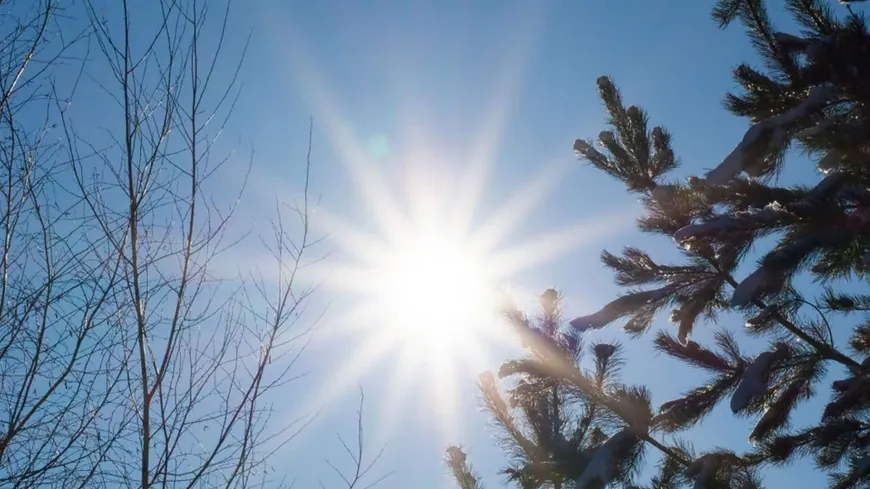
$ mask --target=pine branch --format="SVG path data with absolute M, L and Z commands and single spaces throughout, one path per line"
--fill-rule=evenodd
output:
M 860 371 L 861 367 L 860 363 L 840 352 L 831 346 L 817 340 L 808 334 L 789 320 L 779 312 L 773 312 L 771 316 L 787 330 L 815 349 L 821 355 L 827 359 L 835 361 L 845 366 L 853 371 Z M 753 299 L 752 304 L 762 310 L 767 309 L 768 305 L 759 299 Z M 725 278 L 732 287 L 737 288 L 738 284 L 730 274 Z
M 702 347 L 694 342 L 688 342 L 684 344 L 675 340 L 672 336 L 664 332 L 659 332 L 654 341 L 656 349 L 668 355 L 679 359 L 698 367 L 720 374 L 734 370 L 734 367 L 730 364 L 728 360 L 713 352 Z
M 544 364 L 551 375 L 560 379 L 580 391 L 590 400 L 606 409 L 634 428 L 632 432 L 642 440 L 659 450 L 666 456 L 672 457 L 687 467 L 690 461 L 681 456 L 651 436 L 647 431 L 650 422 L 649 418 L 639 420 L 635 412 L 631 411 L 625 403 L 608 395 L 600 390 L 594 383 L 566 361 L 563 356 L 555 352 L 546 353 L 548 348 L 553 348 L 546 343 L 536 342 L 536 344 L 528 344 L 531 350 L 549 362 Z M 530 343 L 535 341 L 529 333 L 520 328 L 519 333 L 525 337 L 525 342 Z M 528 324 L 523 322 L 515 322 L 514 326 Z M 508 315 L 516 317 L 519 313 L 513 312 Z
M 467 461 L 467 457 L 464 451 L 460 447 L 454 446 L 450 446 L 446 451 L 445 461 L 460 489 L 483 489 L 479 474 L 478 475 Z
M 687 459 L 677 452 L 671 448 L 664 445 L 648 434 L 642 437 L 643 440 L 656 448 L 668 457 L 673 460 L 677 461 L 681 464 L 687 467 L 691 464 L 691 460 Z
M 676 339 L 664 333 L 655 339 L 660 351 L 714 374 L 709 382 L 664 405 L 654 417 L 643 389 L 605 387 L 606 358 L 598 357 L 595 373 L 575 370 L 576 358 L 558 351 L 562 342 L 553 340 L 547 328 L 530 328 L 523 315 L 511 315 L 538 363 L 510 363 L 505 370 L 524 376 L 516 395 L 523 398 L 525 413 L 533 417 L 545 412 L 532 401 L 541 393 L 534 383 L 555 379 L 582 402 L 585 410 L 577 431 L 596 448 L 584 452 L 580 466 L 605 458 L 606 446 L 626 432 L 663 453 L 667 467 L 651 484 L 658 489 L 694 483 L 695 487 L 760 488 L 755 468 L 764 463 L 781 463 L 798 453 L 814 454 L 819 467 L 846 471 L 831 474 L 833 487 L 852 488 L 870 478 L 870 435 L 863 425 L 837 423 L 837 417 L 857 416 L 870 406 L 867 375 L 857 361 L 837 348 L 823 306 L 806 300 L 792 287 L 795 274 L 807 270 L 824 285 L 835 279 L 870 273 L 870 182 L 866 170 L 868 130 L 865 109 L 870 102 L 866 81 L 870 73 L 870 37 L 864 17 L 850 15 L 840 22 L 821 0 L 786 0 L 786 7 L 806 30 L 798 35 L 776 32 L 763 0 L 718 0 L 713 15 L 722 27 L 737 19 L 748 28 L 748 37 L 767 67 L 763 71 L 742 63 L 733 73 L 744 93 L 727 95 L 727 109 L 754 122 L 737 146 L 704 178 L 691 177 L 686 185 L 661 181 L 677 165 L 667 132 L 658 127 L 648 131 L 648 117 L 640 107 L 627 107 L 609 76 L 597 79 L 599 93 L 608 113 L 608 128 L 597 136 L 597 150 L 591 141 L 576 140 L 574 152 L 624 185 L 629 192 L 638 194 L 647 212 L 639 221 L 640 231 L 670 236 L 682 246 L 688 266 L 662 266 L 638 248 L 626 248 L 622 257 L 603 252 L 602 260 L 622 287 L 636 287 L 592 314 L 570 321 L 575 333 L 598 328 L 625 317 L 625 330 L 636 335 L 646 331 L 662 307 L 674 305 L 671 321 L 680 325 Z M 729 394 L 734 415 L 760 415 L 749 438 L 764 447 L 744 456 L 720 449 L 696 457 L 680 447 L 668 447 L 649 433 L 677 431 L 697 423 Z M 695 323 L 702 316 L 714 322 L 717 311 L 756 307 L 761 312 L 746 321 L 749 334 L 775 336 L 774 347 L 747 359 L 732 336 L 717 333 L 715 352 L 687 340 Z M 802 401 L 809 399 L 830 361 L 847 367 L 853 375 L 834 383 L 834 393 L 820 424 L 792 436 L 774 436 L 788 426 L 790 415 Z M 813 187 L 776 188 L 765 181 L 782 170 L 787 150 L 795 144 L 818 158 L 817 167 L 827 175 Z M 776 245 L 760 259 L 760 266 L 739 284 L 733 276 L 757 240 L 775 233 Z M 828 292 L 823 302 L 831 312 L 870 311 L 870 297 Z M 862 354 L 870 353 L 870 321 L 856 326 L 849 344 Z M 582 487 L 594 479 L 609 485 L 613 475 L 597 466 L 573 481 Z M 593 418 L 629 425 L 609 438 Z M 821 319 L 794 321 L 804 303 L 815 309 Z M 533 431 L 543 440 L 547 423 L 538 423 Z M 785 344 L 778 335 L 783 331 L 798 341 Z M 725 283 L 733 289 L 728 301 Z

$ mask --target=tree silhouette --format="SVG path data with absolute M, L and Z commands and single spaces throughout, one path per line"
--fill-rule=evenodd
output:
M 592 314 L 572 319 L 566 333 L 578 335 L 623 319 L 625 332 L 643 336 L 659 313 L 669 310 L 675 332 L 658 331 L 653 339 L 656 350 L 709 373 L 709 381 L 660 406 L 654 416 L 640 408 L 641 388 L 633 398 L 586 380 L 577 365 L 536 354 L 543 378 L 585 399 L 592 399 L 611 416 L 630 427 L 634 437 L 664 454 L 658 475 L 649 483 L 654 489 L 683 487 L 744 489 L 761 486 L 758 472 L 767 466 L 794 463 L 797 458 L 809 455 L 830 477 L 830 487 L 843 489 L 870 485 L 870 366 L 870 327 L 867 323 L 870 297 L 861 292 L 870 263 L 870 175 L 867 164 L 870 151 L 870 45 L 866 19 L 850 5 L 836 6 L 820 0 L 785 0 L 785 7 L 802 30 L 795 35 L 776 31 L 762 0 L 719 0 L 712 15 L 723 28 L 739 20 L 764 63 L 763 70 L 743 63 L 733 71 L 743 93 L 726 95 L 725 105 L 733 114 L 750 119 L 750 127 L 731 153 L 704 176 L 678 181 L 667 177 L 678 165 L 669 134 L 662 126 L 650 129 L 646 113 L 635 105 L 627 108 L 610 77 L 598 78 L 598 90 L 609 115 L 608 130 L 599 133 L 597 143 L 577 139 L 573 150 L 593 166 L 623 183 L 645 206 L 638 222 L 641 231 L 673 239 L 684 259 L 680 264 L 664 264 L 637 247 L 627 246 L 620 255 L 604 251 L 601 258 L 627 292 Z M 636 455 L 627 450 L 617 457 L 609 447 L 611 439 L 573 450 L 566 458 L 572 470 L 557 464 L 527 487 L 598 487 L 629 484 L 621 468 L 634 462 Z M 749 437 L 757 447 L 746 454 L 724 449 L 695 454 L 686 443 L 664 444 L 657 439 L 690 429 L 726 398 L 734 414 L 758 419 Z M 712 346 L 690 340 L 695 328 L 716 325 L 718 314 L 727 310 L 746 315 L 746 334 L 768 339 L 768 349 L 752 354 L 744 352 L 734 332 L 726 326 L 716 332 Z M 818 166 L 822 177 L 802 185 L 777 186 L 777 176 L 794 157 L 789 148 L 801 149 Z M 828 404 L 810 426 L 791 430 L 789 422 L 804 401 L 821 395 L 828 371 L 835 379 Z M 852 331 L 834 330 L 833 316 L 851 313 Z M 588 462 L 604 451 L 613 465 L 603 469 Z M 528 452 L 548 447 L 534 438 Z M 518 313 L 508 310 L 508 317 L 517 324 Z M 811 285 L 799 285 L 802 277 L 812 278 Z
M 302 311 L 313 288 L 299 281 L 298 270 L 308 262 L 314 243 L 309 226 L 309 159 L 300 153 L 300 201 L 277 204 L 268 274 L 243 273 L 231 278 L 216 265 L 222 254 L 241 244 L 228 229 L 243 187 L 215 181 L 228 161 L 217 142 L 237 100 L 241 58 L 226 63 L 230 3 L 169 0 L 142 2 L 114 1 L 9 0 L 0 2 L 0 222 L 3 244 L 0 260 L 0 488 L 203 488 L 282 487 L 285 475 L 269 459 L 305 425 L 304 420 L 278 424 L 270 421 L 277 388 L 295 379 L 294 366 L 312 328 Z M 233 45 L 229 57 L 242 56 L 245 46 Z

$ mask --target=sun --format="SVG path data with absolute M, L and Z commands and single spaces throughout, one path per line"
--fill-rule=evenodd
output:
M 316 110 L 316 119 L 342 168 L 341 183 L 352 195 L 340 211 L 319 207 L 311 225 L 330 238 L 331 258 L 308 269 L 310 279 L 322 285 L 330 299 L 330 312 L 318 332 L 319 342 L 331 350 L 329 377 L 311 399 L 299 404 L 304 413 L 328 405 L 353 390 L 378 366 L 388 366 L 373 383 L 386 386 L 387 397 L 379 402 L 383 424 L 394 424 L 410 399 L 437 411 L 426 418 L 438 423 L 445 443 L 456 439 L 450 431 L 458 429 L 458 388 L 472 383 L 481 370 L 495 368 L 505 349 L 517 347 L 499 312 L 499 300 L 508 289 L 514 298 L 534 298 L 540 291 L 527 287 L 519 276 L 607 234 L 620 231 L 633 224 L 628 211 L 579 217 L 571 210 L 556 210 L 544 219 L 556 218 L 564 223 L 550 231 L 526 227 L 539 205 L 576 165 L 570 153 L 562 149 L 528 162 L 511 186 L 497 186 L 490 177 L 500 155 L 505 128 L 525 77 L 525 66 L 534 35 L 528 31 L 530 37 L 518 36 L 492 91 L 492 100 L 483 108 L 470 147 L 453 147 L 438 141 L 439 132 L 425 123 L 427 107 L 401 104 L 397 109 L 395 130 L 382 133 L 350 123 L 316 63 L 297 40 L 285 43 L 292 58 L 286 64 Z M 493 195 L 502 197 L 495 203 L 489 201 Z
M 384 327 L 395 330 L 407 347 L 419 349 L 421 354 L 440 355 L 463 343 L 478 341 L 474 336 L 479 322 L 487 321 L 495 310 L 495 284 L 489 270 L 484 267 L 485 257 L 477 256 L 462 238 L 433 232 L 414 232 L 396 249 L 386 254 L 384 261 L 373 266 L 374 284 L 371 298 L 381 310 L 379 314 L 384 320 Z
M 348 308 L 339 320 L 341 334 L 360 334 L 368 344 L 360 351 L 368 351 L 369 359 L 353 361 L 354 365 L 387 353 L 371 353 L 386 350 L 398 351 L 405 368 L 427 367 L 433 376 L 443 376 L 445 370 L 461 363 L 470 372 L 487 362 L 487 349 L 504 337 L 497 330 L 499 298 L 503 292 L 509 268 L 504 254 L 486 245 L 486 237 L 457 226 L 458 219 L 438 192 L 426 192 L 416 187 L 415 198 L 405 207 L 416 211 L 397 212 L 389 228 L 377 234 L 369 234 L 342 226 L 336 221 L 330 221 L 338 244 L 346 259 L 332 269 L 328 284 L 331 290 L 348 299 Z M 420 206 L 421 201 L 429 198 L 428 205 Z
M 463 429 L 458 399 L 461 385 L 471 385 L 479 372 L 498 367 L 497 359 L 518 346 L 499 309 L 506 292 L 515 297 L 537 297 L 539 291 L 525 287 L 517 275 L 629 223 L 627 214 L 598 216 L 549 232 L 535 233 L 532 238 L 516 239 L 516 232 L 543 197 L 561 179 L 567 166 L 563 160 L 543 167 L 533 180 L 510 194 L 508 200 L 487 215 L 479 215 L 480 196 L 466 185 L 482 175 L 459 171 L 439 161 L 410 156 L 423 151 L 407 151 L 395 166 L 354 160 L 360 167 L 355 185 L 363 193 L 364 205 L 355 207 L 353 216 L 337 216 L 321 209 L 317 217 L 318 226 L 328 233 L 338 252 L 333 260 L 322 264 L 324 286 L 339 303 L 321 333 L 321 342 L 350 345 L 351 354 L 343 357 L 317 397 L 325 405 L 349 391 L 371 371 L 386 362 L 386 377 L 376 381 L 386 385 L 388 394 L 382 402 L 380 429 L 393 430 L 406 402 L 417 402 L 432 411 L 446 442 Z

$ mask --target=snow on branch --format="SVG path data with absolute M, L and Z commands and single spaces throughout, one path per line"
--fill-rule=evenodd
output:
M 835 150 L 832 150 L 819 160 L 817 167 L 819 171 L 825 174 L 829 173 L 840 165 L 843 159 L 843 155 L 839 152 Z
M 751 176 L 759 176 L 761 169 L 761 157 L 750 158 L 749 151 L 763 137 L 769 137 L 768 147 L 777 146 L 786 136 L 786 128 L 811 112 L 822 107 L 833 97 L 835 90 L 833 86 L 827 84 L 813 87 L 810 91 L 808 97 L 786 112 L 761 121 L 753 125 L 745 134 L 742 140 L 728 156 L 714 169 L 707 173 L 706 179 L 709 184 L 716 185 L 723 185 L 740 173 L 745 172 Z
M 698 223 L 688 225 L 680 229 L 673 235 L 673 239 L 680 244 L 691 239 L 706 237 L 737 229 L 747 229 L 760 227 L 778 222 L 789 212 L 777 202 L 772 202 L 763 208 L 740 212 L 733 215 L 724 215 Z
M 579 489 L 586 489 L 590 487 L 603 487 L 610 483 L 617 473 L 617 465 L 619 461 L 631 447 L 638 441 L 638 437 L 632 432 L 630 428 L 626 427 L 609 438 L 603 444 L 591 449 L 591 456 L 588 463 L 579 477 L 574 480 L 574 488 Z
M 722 464 L 724 460 L 724 455 L 719 453 L 713 453 L 704 455 L 693 462 L 686 470 L 686 476 L 694 481 L 693 489 L 705 489 L 708 482 Z
M 778 311 L 779 307 L 776 305 L 767 305 L 760 313 L 746 321 L 746 328 L 756 328 L 761 326 L 768 322 Z
M 767 292 L 777 289 L 782 282 L 782 274 L 766 267 L 761 267 L 747 277 L 735 287 L 732 296 L 730 303 L 730 307 L 742 307 L 751 304 L 754 300 L 758 299 Z
M 778 43 L 783 44 L 787 44 L 799 46 L 807 45 L 808 40 L 801 37 L 786 33 L 782 32 L 778 32 L 774 34 L 774 38 Z
M 742 375 L 739 385 L 731 399 L 730 406 L 733 413 L 737 413 L 747 408 L 751 401 L 755 398 L 764 394 L 767 390 L 770 376 L 774 363 L 780 359 L 788 353 L 788 347 L 781 343 L 778 343 L 773 351 L 765 351 L 760 354 L 747 366 Z
M 602 161 L 606 161 L 606 157 L 587 142 L 581 139 L 577 139 L 574 144 L 573 148 L 576 155 L 585 157 L 590 160 L 596 161 L 597 160 Z
M 606 147 L 608 145 L 616 144 L 616 140 L 614 135 L 612 131 L 600 131 L 598 138 L 600 144 Z
M 668 296 L 673 290 L 669 287 L 668 287 L 626 295 L 619 298 L 611 302 L 597 312 L 590 315 L 578 317 L 570 321 L 570 325 L 579 332 L 584 332 L 591 329 L 599 329 L 622 316 L 629 314 L 650 303 L 656 302 Z
M 817 124 L 806 129 L 802 130 L 795 134 L 795 137 L 802 138 L 816 137 L 822 134 L 826 130 L 830 128 L 834 124 L 835 119 L 825 119 Z

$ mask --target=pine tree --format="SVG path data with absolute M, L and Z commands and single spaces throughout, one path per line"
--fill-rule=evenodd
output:
M 524 369 L 506 369 L 522 376 L 517 385 L 544 385 L 603 412 L 591 422 L 605 432 L 624 425 L 636 443 L 617 458 L 609 470 L 589 467 L 588 460 L 609 443 L 592 438 L 561 459 L 539 438 L 512 454 L 519 463 L 508 470 L 509 477 L 525 483 L 511 472 L 548 459 L 553 470 L 520 487 L 573 487 L 584 489 L 628 483 L 644 450 L 653 447 L 664 454 L 658 475 L 649 484 L 654 489 L 685 487 L 746 489 L 760 486 L 759 475 L 768 465 L 793 463 L 798 457 L 811 456 L 820 469 L 829 473 L 830 488 L 870 487 L 870 295 L 857 293 L 870 271 L 870 35 L 865 17 L 847 2 L 842 7 L 819 0 L 785 0 L 785 7 L 802 30 L 794 35 L 776 31 L 762 0 L 718 0 L 712 16 L 723 28 L 739 20 L 764 63 L 763 69 L 741 63 L 733 73 L 743 92 L 725 96 L 727 110 L 752 123 L 733 151 L 705 175 L 680 181 L 668 176 L 678 165 L 669 134 L 662 126 L 650 129 L 646 112 L 635 106 L 626 108 L 611 78 L 598 78 L 598 90 L 609 115 L 609 129 L 599 134 L 597 144 L 577 139 L 573 150 L 596 168 L 621 181 L 643 203 L 644 213 L 638 221 L 640 230 L 672 239 L 684 257 L 682 263 L 665 265 L 637 247 L 626 247 L 620 255 L 604 251 L 601 258 L 627 292 L 595 313 L 570 320 L 570 333 L 539 335 L 546 348 L 528 347 L 535 361 Z M 597 385 L 580 372 L 576 361 L 553 360 L 560 348 L 551 341 L 623 320 L 625 331 L 642 337 L 659 313 L 668 311 L 676 332 L 658 331 L 654 338 L 655 349 L 710 374 L 709 381 L 648 414 L 638 407 L 650 396 L 642 389 Z M 686 445 L 669 446 L 657 440 L 690 429 L 726 398 L 734 414 L 758 420 L 748 437 L 757 447 L 747 454 L 724 450 L 696 454 Z M 799 149 L 817 165 L 822 175 L 806 185 L 778 186 L 777 177 L 794 155 L 789 149 Z M 718 324 L 718 314 L 728 311 L 746 315 L 745 333 L 770 341 L 768 348 L 753 355 L 743 351 L 730 324 Z M 801 403 L 830 390 L 832 394 L 822 414 L 808 427 L 791 430 L 789 422 L 801 408 Z M 719 327 L 713 345 L 700 345 L 690 339 L 695 327 Z M 843 314 L 852 331 L 833 331 L 831 320 Z M 486 407 L 495 414 L 491 401 L 495 388 L 482 382 Z M 796 278 L 811 276 L 820 287 L 798 287 Z M 522 331 L 523 316 L 509 308 L 511 323 Z M 582 417 L 565 409 L 562 424 Z M 530 390 L 539 402 L 544 402 L 539 390 Z M 545 329 L 528 327 L 528 335 Z M 532 457 L 544 448 L 543 460 Z
M 500 392 L 494 374 L 486 372 L 480 376 L 479 383 L 484 408 L 489 412 L 500 433 L 502 445 L 510 457 L 510 465 L 503 471 L 507 478 L 523 489 L 545 487 L 568 488 L 571 480 L 629 481 L 638 470 L 642 457 L 642 438 L 652 414 L 649 394 L 645 389 L 622 385 L 619 381 L 619 372 L 623 362 L 618 344 L 600 343 L 585 346 L 578 336 L 563 332 L 561 316 L 561 297 L 553 288 L 542 293 L 540 312 L 537 318 L 530 318 L 513 306 L 507 308 L 509 321 L 529 351 L 528 357 L 504 362 L 497 377 L 515 380 L 504 395 Z M 481 489 L 479 477 L 467 464 L 465 453 L 457 446 L 447 450 L 447 462 L 461 489 Z M 589 355 L 595 367 L 590 371 L 580 370 L 580 362 Z M 581 389 L 573 388 L 574 384 L 585 386 Z

